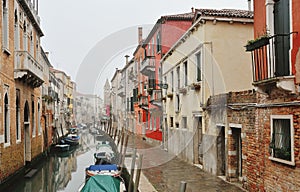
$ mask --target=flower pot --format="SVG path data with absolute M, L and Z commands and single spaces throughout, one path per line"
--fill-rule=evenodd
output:
M 269 37 L 263 37 L 259 39 L 258 39 L 253 42 L 250 43 L 246 45 L 246 51 L 252 51 L 254 50 L 262 47 L 269 44 Z

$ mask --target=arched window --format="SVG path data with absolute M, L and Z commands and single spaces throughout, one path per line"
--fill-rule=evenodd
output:
M 27 34 L 27 25 L 25 21 L 24 20 L 23 29 L 23 34 L 24 32 L 23 37 L 23 47 L 24 51 L 27 51 L 28 49 Z
M 35 118 L 35 109 L 34 102 L 34 98 L 32 98 L 32 109 L 31 107 L 32 111 L 32 117 L 31 115 L 32 119 L 32 136 L 35 137 L 36 133 Z
M 15 9 L 14 20 L 15 18 L 14 25 L 14 33 L 15 37 L 14 40 L 14 44 L 15 50 L 19 50 L 19 40 L 20 42 L 19 35 L 19 22 L 18 13 L 17 9 Z
M 28 102 L 26 101 L 24 109 L 24 123 L 28 124 L 29 122 L 29 109 Z
M 8 4 L 7 0 L 2 0 L 2 29 L 3 36 L 2 40 L 3 46 L 6 50 L 7 49 L 9 48 L 9 40 L 8 42 L 9 38 L 8 25 L 9 24 L 8 19 L 9 18 L 8 15 Z
M 6 92 L 4 99 L 4 139 L 5 143 L 10 143 L 10 125 L 9 118 L 10 120 L 9 113 L 9 102 L 7 93 Z
M 18 90 L 16 90 L 16 140 L 19 141 L 21 140 L 21 133 L 20 118 L 20 91 Z
M 38 120 L 37 118 L 38 122 L 38 130 L 39 136 L 42 131 L 41 130 L 41 125 L 40 121 L 41 117 L 40 104 L 39 102 L 38 105 Z

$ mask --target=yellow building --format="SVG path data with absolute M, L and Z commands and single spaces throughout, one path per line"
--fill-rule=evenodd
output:
M 223 132 L 217 127 L 226 125 L 223 114 L 217 114 L 212 117 L 205 114 L 206 107 L 208 99 L 212 96 L 233 91 L 252 89 L 251 67 L 249 64 L 251 58 L 244 50 L 244 46 L 249 38 L 250 40 L 253 35 L 253 14 L 251 11 L 239 10 L 225 10 L 197 9 L 195 15 L 193 24 L 185 34 L 179 39 L 162 59 L 161 62 L 163 68 L 162 73 L 164 83 L 168 84 L 168 88 L 164 93 L 166 100 L 164 103 L 164 146 L 168 151 L 173 153 L 185 160 L 192 163 L 201 164 L 204 169 L 215 174 L 221 173 L 223 168 L 220 164 L 220 160 L 219 156 L 224 152 L 219 150 L 217 144 L 217 138 L 221 138 L 225 141 L 225 135 L 219 135 Z

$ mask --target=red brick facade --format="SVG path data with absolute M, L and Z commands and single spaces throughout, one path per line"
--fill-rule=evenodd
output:
M 236 171 L 238 162 L 237 163 L 236 153 L 231 152 L 236 150 L 235 140 L 230 132 L 228 132 L 227 145 L 227 179 L 232 181 L 240 179 L 243 183 L 243 187 L 250 191 L 294 191 L 300 188 L 299 180 L 300 178 L 300 156 L 299 152 L 300 148 L 300 144 L 299 140 L 300 136 L 300 127 L 299 120 L 300 110 L 299 103 L 300 105 L 299 97 L 285 92 L 278 89 L 274 89 L 269 96 L 251 91 L 247 91 L 228 94 L 228 114 L 229 130 L 230 128 L 230 123 L 241 124 L 242 151 L 242 173 L 240 177 L 231 169 Z M 273 160 L 270 159 L 271 130 L 271 115 L 292 115 L 293 119 L 294 141 L 291 146 L 294 146 L 294 160 L 295 165 L 291 165 Z

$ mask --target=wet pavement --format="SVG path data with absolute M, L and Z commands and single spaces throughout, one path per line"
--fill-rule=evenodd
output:
M 186 188 L 186 192 L 203 192 L 201 191 L 210 192 L 234 192 L 245 191 L 240 188 L 219 178 L 204 171 L 196 166 L 183 161 L 171 154 L 164 150 L 159 146 L 151 145 L 144 140 L 138 137 L 131 135 L 129 140 L 128 147 L 128 151 L 133 150 L 133 148 L 137 148 L 138 153 L 143 155 L 143 166 L 142 172 L 158 192 L 175 192 L 179 191 L 181 181 L 185 181 L 187 183 Z M 140 191 L 144 191 L 141 188 Z

